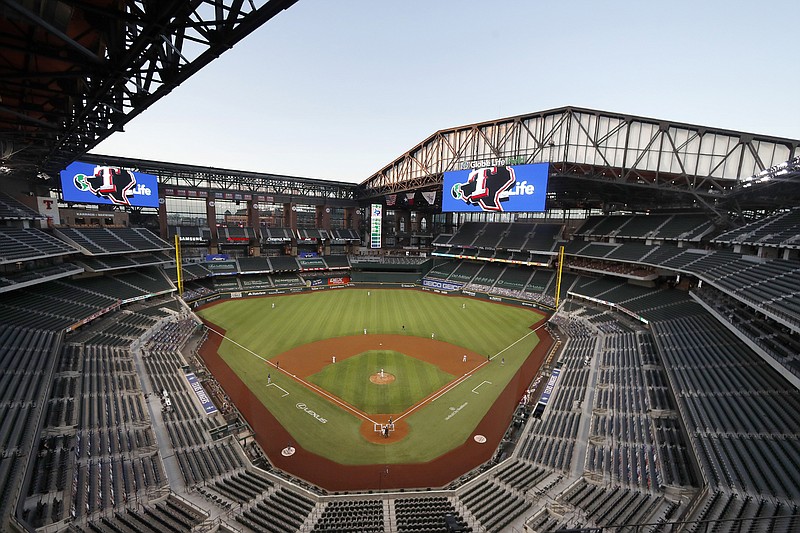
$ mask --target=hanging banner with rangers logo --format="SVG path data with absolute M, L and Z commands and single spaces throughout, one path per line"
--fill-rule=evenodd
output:
M 539 164 L 483 167 L 444 173 L 442 212 L 541 212 L 545 210 L 549 166 L 548 162 Z
M 99 165 L 81 162 L 74 162 L 60 173 L 63 199 L 68 202 L 146 207 L 158 208 L 158 181 L 155 175 L 141 173 L 120 167 Z

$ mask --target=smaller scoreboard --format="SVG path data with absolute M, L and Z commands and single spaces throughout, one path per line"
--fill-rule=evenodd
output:
M 372 204 L 371 207 L 370 236 L 370 247 L 374 249 L 377 248 L 381 248 L 382 222 L 382 216 L 383 208 L 381 204 Z

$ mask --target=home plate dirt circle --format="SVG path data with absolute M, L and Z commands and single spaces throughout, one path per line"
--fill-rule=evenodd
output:
M 379 385 L 385 385 L 391 383 L 395 381 L 395 376 L 389 373 L 379 373 L 371 374 L 370 379 L 371 383 Z

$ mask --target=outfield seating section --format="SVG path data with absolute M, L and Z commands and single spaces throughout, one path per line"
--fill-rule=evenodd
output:
M 267 257 L 241 257 L 236 259 L 238 266 L 238 271 L 242 273 L 267 273 L 271 271 L 271 266 Z
M 289 256 L 279 256 L 277 257 L 270 257 L 269 260 L 273 271 L 280 272 L 297 272 L 300 268 L 296 258 Z
M 6 193 L 0 192 L 0 220 L 28 220 L 41 219 L 45 218 L 33 209 L 23 204 Z
M 486 223 L 472 222 L 464 222 L 447 244 L 454 246 L 468 247 L 473 245 L 473 243 L 477 238 L 484 227 Z
M 623 215 L 591 216 L 574 232 L 574 236 L 601 238 L 644 238 L 660 240 L 696 241 L 713 230 L 713 225 L 710 219 L 702 214 L 683 213 L 667 215 Z
M 506 266 L 496 263 L 487 263 L 482 265 L 478 273 L 474 276 L 473 281 L 475 283 L 487 286 L 492 286 L 501 275 Z
M 152 266 L 139 268 L 135 270 L 112 275 L 112 279 L 129 286 L 140 291 L 139 296 L 146 294 L 153 294 L 167 292 L 174 288 L 161 269 Z
M 62 263 L 54 265 L 41 267 L 28 267 L 24 270 L 13 272 L 7 272 L 0 275 L 0 292 L 4 292 L 18 289 L 25 286 L 37 284 L 82 273 L 85 269 L 77 264 L 69 263 Z
M 56 330 L 65 328 L 117 303 L 116 299 L 106 295 L 114 292 L 94 292 L 89 283 L 92 279 L 80 282 L 57 281 L 23 288 L 4 294 L 0 306 L 0 323 Z M 106 290 L 116 286 L 105 281 L 104 286 Z M 136 292 L 141 296 L 141 291 Z
M 347 256 L 345 255 L 332 255 L 328 256 L 324 256 L 324 260 L 328 268 L 336 269 L 343 268 L 350 268 L 351 266 Z
M 199 263 L 184 263 L 182 267 L 182 279 L 184 283 L 195 280 L 208 278 L 211 274 L 206 267 Z M 171 266 L 164 266 L 163 269 L 168 278 L 175 284 L 177 284 L 177 268 L 173 265 Z
M 83 327 L 72 337 L 69 342 L 85 344 L 98 344 L 115 347 L 128 347 L 137 339 L 148 333 L 163 315 L 139 313 L 128 309 L 114 313 L 110 313 L 93 321 Z
M 266 241 L 271 240 L 275 241 L 290 242 L 293 238 L 291 230 L 292 229 L 280 227 L 270 227 L 261 229 L 262 241 Z
M 177 234 L 181 242 L 186 243 L 206 244 L 211 241 L 211 231 L 208 227 L 192 226 L 169 225 L 168 228 L 168 235 L 171 243 L 174 239 L 174 236 Z
M 273 286 L 277 288 L 295 287 L 304 286 L 305 282 L 301 278 L 294 274 L 274 274 L 270 276 Z
M 299 263 L 301 271 L 306 270 L 320 270 L 327 269 L 327 265 L 322 257 L 311 257 L 307 258 L 298 258 L 297 261 Z
M 212 276 L 225 275 L 235 275 L 238 271 L 236 260 L 216 260 L 214 261 L 208 261 L 202 264 L 210 273 Z
M 218 235 L 218 241 L 222 244 L 237 244 L 248 245 L 251 240 L 256 240 L 257 238 L 255 229 L 251 227 L 227 226 L 217 227 Z
M 348 229 L 332 229 L 327 231 L 331 239 L 341 241 L 352 241 L 357 242 L 361 240 L 356 230 Z
M 800 208 L 795 208 L 788 211 L 784 211 L 726 232 L 714 238 L 711 242 L 721 244 L 744 244 L 754 246 L 759 246 L 789 248 L 800 248 Z
M 504 234 L 502 238 L 498 244 L 497 248 L 508 250 L 521 250 L 526 249 L 526 243 L 528 239 L 533 233 L 535 228 L 535 224 L 523 223 L 515 223 L 509 225 L 508 229 Z
M 482 264 L 468 261 L 461 261 L 451 273 L 448 279 L 461 282 L 469 282 L 478 272 L 482 268 Z
M 255 290 L 271 288 L 273 287 L 270 277 L 265 275 L 251 275 L 247 276 L 242 276 L 239 280 L 242 289 L 247 290 Z
M 212 285 L 215 291 L 238 291 L 242 288 L 237 277 L 214 277 L 212 280 Z
M 323 239 L 327 239 L 328 235 L 326 230 L 322 230 L 317 228 L 299 228 L 295 230 L 295 235 L 298 240 L 313 240 L 318 241 Z
M 99 255 L 138 252 L 146 252 L 170 250 L 172 246 L 150 231 L 144 228 L 73 228 L 63 227 L 55 230 L 57 236 L 84 249 L 91 255 Z
M 563 224 L 518 222 L 514 223 L 489 223 L 465 222 L 454 235 L 439 235 L 434 239 L 433 244 L 438 252 L 456 255 L 478 255 L 484 257 L 491 257 L 497 250 L 524 251 L 524 256 L 515 259 L 528 260 L 528 252 L 552 252 L 563 227 Z M 479 250 L 484 251 L 483 256 Z
M 132 268 L 136 268 L 141 266 L 158 265 L 173 261 L 173 258 L 168 255 L 164 252 L 158 252 L 154 253 L 146 253 L 131 255 L 82 256 L 81 256 L 74 261 L 88 272 L 104 272 L 112 270 L 116 270 Z
M 1 227 L 0 232 L 0 264 L 21 262 L 78 253 L 78 249 L 67 243 L 39 229 Z
M 460 262 L 456 260 L 448 260 L 434 267 L 428 272 L 427 276 L 442 279 L 447 279 L 452 272 L 459 266 Z
M 149 295 L 174 290 L 172 286 L 158 267 L 144 267 L 135 271 L 109 276 L 100 276 L 67 281 L 63 279 L 22 288 L 6 293 L 0 303 L 0 322 L 9 324 L 32 325 L 42 329 L 62 329 L 79 322 L 124 300 L 140 299 Z

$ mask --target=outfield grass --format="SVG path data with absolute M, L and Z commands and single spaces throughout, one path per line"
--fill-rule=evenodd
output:
M 430 461 L 465 441 L 537 344 L 538 338 L 529 328 L 542 317 L 537 311 L 462 297 L 450 297 L 413 290 L 345 289 L 272 297 L 225 301 L 198 312 L 203 318 L 222 327 L 237 344 L 225 340 L 220 347 L 220 355 L 304 449 L 344 464 L 406 463 Z M 272 373 L 273 388 L 266 384 L 267 369 L 262 358 L 269 359 L 299 345 L 338 336 L 363 335 L 363 328 L 374 334 L 403 334 L 429 338 L 433 332 L 437 339 L 489 357 L 501 352 L 506 364 L 499 364 L 499 359 L 481 369 L 433 403 L 426 404 L 405 419 L 411 430 L 406 439 L 390 444 L 369 443 L 360 434 L 361 419 L 285 375 Z M 302 401 L 328 422 L 320 423 L 294 407 Z M 478 394 L 471 391 L 479 385 Z
M 308 377 L 309 381 L 328 391 L 364 412 L 372 414 L 399 414 L 427 396 L 435 392 L 455 378 L 432 364 L 391 350 L 372 350 L 349 358 L 335 364 L 330 364 L 321 371 Z M 375 384 L 370 381 L 370 376 L 382 370 L 396 379 L 389 384 Z

